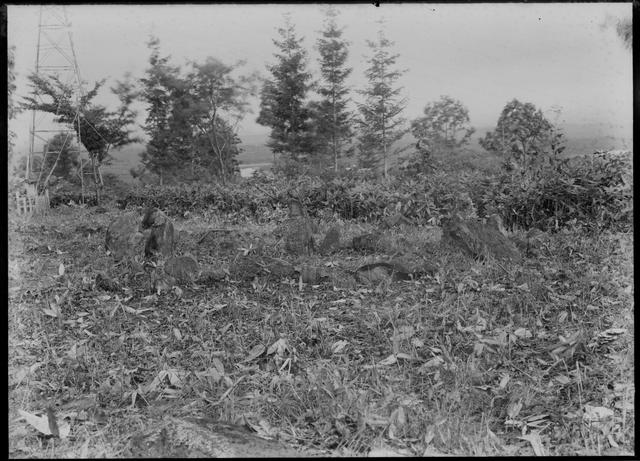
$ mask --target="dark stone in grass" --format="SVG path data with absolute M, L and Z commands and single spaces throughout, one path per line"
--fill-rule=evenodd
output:
M 295 269 L 293 265 L 286 261 L 277 258 L 263 257 L 264 268 L 266 272 L 272 275 L 277 278 L 282 278 L 293 277 L 295 273 Z
M 340 248 L 340 235 L 339 231 L 336 227 L 332 227 L 327 233 L 319 247 L 319 252 L 324 255 L 332 253 Z
M 122 215 L 112 220 L 107 229 L 105 239 L 105 246 L 113 255 L 115 260 L 119 260 L 125 257 L 132 257 L 138 254 L 142 254 L 144 235 L 139 230 L 139 218 L 136 212 L 131 212 Z
M 278 442 L 264 439 L 251 432 L 243 426 L 223 423 L 207 418 L 182 418 L 166 417 L 161 420 L 147 421 L 146 425 L 147 429 L 134 434 L 129 441 L 125 450 L 125 457 L 174 458 L 203 458 L 284 457 L 303 457 L 305 453 L 290 448 Z
M 421 256 L 412 254 L 407 254 L 394 257 L 388 262 L 395 267 L 397 271 L 401 272 L 403 271 L 415 277 L 423 275 L 428 275 L 432 276 L 439 270 L 436 264 Z
M 151 229 L 151 232 L 147 238 L 145 245 L 145 256 L 152 256 L 158 252 L 165 257 L 173 256 L 174 244 L 174 226 L 170 219 L 160 210 L 151 207 L 146 209 L 141 225 L 142 229 Z
M 464 220 L 459 215 L 455 215 L 443 223 L 443 239 L 453 246 L 462 250 L 462 251 L 475 258 L 485 259 L 489 257 L 505 261 L 520 262 L 522 258 L 516 246 L 502 233 L 497 225 L 492 222 L 484 224 L 477 220 L 473 219 Z
M 198 280 L 198 282 L 203 283 L 210 283 L 224 280 L 227 274 L 227 273 L 223 268 L 219 267 L 211 267 L 202 271 L 201 275 Z
M 198 274 L 199 268 L 197 261 L 192 257 L 187 255 L 169 258 L 165 263 L 164 269 L 167 274 L 182 282 L 189 282 L 195 280 Z
M 382 282 L 394 280 L 394 272 L 393 267 L 388 264 L 389 263 L 377 263 L 367 264 L 358 268 L 355 273 L 355 277 L 358 282 L 368 285 L 376 285 Z
M 357 236 L 353 238 L 352 245 L 353 249 L 364 252 L 376 252 L 380 239 L 380 235 L 373 233 L 369 233 L 363 235 Z
M 382 261 L 363 265 L 356 270 L 356 279 L 362 283 L 371 284 L 376 284 L 386 280 L 408 280 L 412 278 L 412 274 L 409 269 L 399 262 L 395 261 Z
M 232 278 L 236 280 L 252 280 L 262 272 L 262 266 L 257 258 L 252 255 L 238 255 L 234 261 L 232 261 L 229 267 L 229 272 Z
M 314 247 L 313 230 L 312 224 L 302 204 L 297 200 L 291 200 L 289 204 L 289 218 L 281 225 L 281 232 L 283 236 L 285 245 L 285 250 L 289 253 L 297 256 L 302 255 L 310 255 L 313 251 Z

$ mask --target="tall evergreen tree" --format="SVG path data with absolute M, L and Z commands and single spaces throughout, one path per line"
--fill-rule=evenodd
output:
M 371 168 L 377 166 L 382 159 L 384 178 L 388 178 L 388 159 L 392 144 L 403 136 L 408 131 L 404 127 L 405 119 L 400 116 L 406 105 L 406 99 L 399 97 L 403 87 L 394 87 L 398 79 L 406 71 L 394 69 L 399 54 L 391 54 L 391 48 L 395 43 L 386 38 L 382 29 L 378 33 L 378 41 L 366 41 L 372 52 L 372 56 L 367 59 L 369 66 L 365 72 L 368 82 L 368 87 L 358 92 L 364 96 L 365 102 L 357 105 L 361 115 L 361 132 L 359 138 L 360 160 L 361 166 Z
M 345 67 L 348 56 L 348 44 L 342 37 L 343 30 L 338 27 L 336 22 L 337 10 L 331 6 L 326 12 L 326 16 L 324 28 L 322 35 L 317 41 L 317 46 L 320 56 L 320 63 L 321 81 L 317 91 L 322 98 L 315 106 L 314 116 L 316 139 L 315 146 L 323 153 L 330 155 L 335 171 L 338 171 L 338 160 L 344 153 L 352 134 L 351 120 L 353 116 L 347 109 L 349 91 L 345 83 L 353 68 Z
M 310 121 L 310 111 L 305 101 L 308 91 L 311 87 L 311 74 L 307 70 L 307 52 L 302 46 L 303 38 L 297 37 L 289 15 L 285 15 L 285 26 L 277 29 L 281 39 L 272 41 L 280 51 L 275 54 L 276 64 L 267 66 L 272 77 L 264 82 L 261 92 L 260 112 L 256 122 L 260 124 L 271 127 L 270 139 L 267 144 L 275 154 L 285 154 L 296 160 L 300 159 L 300 154 L 309 154 L 311 150 Z

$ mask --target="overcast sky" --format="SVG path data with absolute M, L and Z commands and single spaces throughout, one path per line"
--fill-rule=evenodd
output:
M 602 27 L 607 19 L 631 17 L 631 3 L 478 4 L 384 4 L 380 6 L 340 4 L 338 22 L 345 27 L 343 36 L 351 42 L 349 64 L 354 69 L 349 82 L 354 90 L 364 87 L 365 56 L 370 54 L 365 40 L 375 40 L 380 18 L 386 19 L 386 36 L 395 42 L 394 50 L 400 54 L 397 66 L 408 70 L 400 81 L 408 100 L 404 116 L 410 120 L 419 116 L 425 104 L 447 94 L 460 100 L 468 107 L 473 126 L 494 126 L 504 105 L 513 98 L 533 103 L 553 117 L 553 107 L 563 108 L 560 123 L 601 123 L 625 127 L 631 137 L 632 109 L 632 53 L 623 47 L 613 28 Z M 255 70 L 267 77 L 265 65 L 274 61 L 276 29 L 283 24 L 283 13 L 288 12 L 309 53 L 309 65 L 315 72 L 318 53 L 314 48 L 324 18 L 321 4 L 283 5 L 68 5 L 65 10 L 72 25 L 72 35 L 81 77 L 89 83 L 107 77 L 107 87 L 128 72 L 140 78 L 148 64 L 149 51 L 146 44 L 151 33 L 159 38 L 162 55 L 171 54 L 174 65 L 213 56 L 229 64 L 245 58 L 247 72 Z M 9 5 L 8 10 L 8 42 L 15 47 L 17 95 L 27 94 L 26 75 L 35 69 L 40 6 L 34 5 Z M 23 114 L 11 126 L 18 134 L 17 151 L 26 148 L 30 116 Z M 240 134 L 267 133 L 268 129 L 255 123 L 258 105 L 256 100 L 254 113 L 247 115 Z

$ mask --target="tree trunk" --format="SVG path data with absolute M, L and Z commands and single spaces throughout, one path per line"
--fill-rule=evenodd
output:
M 332 108 L 333 122 L 332 126 L 333 130 L 332 137 L 332 142 L 334 162 L 334 170 L 337 174 L 338 168 L 338 157 L 337 134 L 337 124 L 336 103 L 335 90 L 332 94 Z
M 95 187 L 96 201 L 99 206 L 101 199 L 101 182 L 99 172 L 99 166 L 96 160 L 95 156 L 91 156 L 92 168 L 94 182 Z
M 80 159 L 80 170 L 81 192 L 81 201 L 83 205 L 85 202 L 85 195 L 84 174 L 84 164 L 83 159 Z
M 383 152 L 383 170 L 385 182 L 388 178 L 388 174 L 387 157 L 388 150 L 386 136 L 386 127 L 383 126 L 382 134 Z

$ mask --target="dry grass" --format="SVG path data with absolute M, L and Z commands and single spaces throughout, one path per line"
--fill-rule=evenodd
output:
M 9 436 L 11 457 L 118 457 L 132 432 L 149 426 L 157 415 L 203 415 L 226 421 L 244 421 L 291 445 L 314 447 L 336 455 L 405 453 L 415 455 L 528 455 L 536 452 L 554 455 L 634 454 L 632 235 L 585 236 L 576 230 L 544 236 L 539 256 L 521 266 L 477 262 L 435 244 L 437 231 L 425 228 L 386 231 L 386 254 L 409 247 L 430 252 L 441 268 L 433 277 L 344 290 L 327 284 L 300 286 L 297 280 L 258 279 L 251 282 L 226 281 L 185 287 L 158 295 L 151 292 L 145 275 L 113 264 L 104 249 L 104 230 L 118 210 L 95 216 L 89 210 L 64 208 L 37 222 L 9 221 Z M 272 233 L 285 212 L 278 210 L 259 224 L 203 216 L 175 222 L 182 239 L 180 252 L 195 251 L 198 237 L 208 228 L 233 228 L 243 247 L 262 244 L 272 255 L 280 255 L 279 243 Z M 51 406 L 60 425 L 70 424 L 70 435 L 64 439 L 43 436 L 19 418 L 18 409 L 37 414 Z M 371 229 L 364 225 L 335 220 L 320 223 L 320 232 L 338 225 L 344 241 Z M 317 261 L 352 268 L 370 256 L 344 251 Z M 93 287 L 98 270 L 120 281 L 124 291 L 109 294 Z M 585 414 L 586 405 L 613 411 L 604 421 L 590 421 Z M 199 253 L 202 264 L 223 266 L 232 257 Z M 615 327 L 626 329 L 608 342 L 602 333 Z M 81 225 L 98 231 L 80 236 Z

